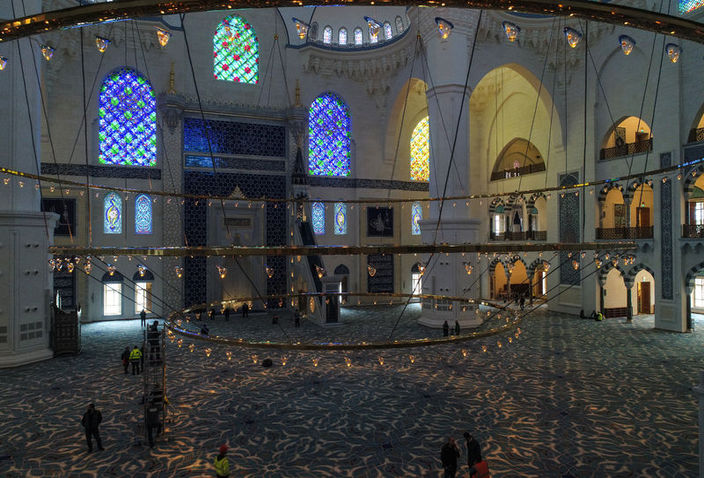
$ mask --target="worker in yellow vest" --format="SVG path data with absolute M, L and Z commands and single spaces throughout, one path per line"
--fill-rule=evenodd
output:
M 215 458 L 214 465 L 217 478 L 228 478 L 230 474 L 229 461 L 227 457 L 225 456 L 228 449 L 228 445 L 222 444 L 219 449 L 219 455 Z
M 140 362 L 142 357 L 142 353 L 139 348 L 135 345 L 129 356 L 129 360 L 132 365 L 132 375 L 139 375 L 140 371 Z

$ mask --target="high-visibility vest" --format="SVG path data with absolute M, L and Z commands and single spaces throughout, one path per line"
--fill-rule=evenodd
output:
M 135 349 L 132 350 L 130 354 L 130 360 L 137 360 L 141 359 L 142 355 L 142 354 L 140 350 L 135 348 Z
M 215 470 L 218 477 L 227 477 L 230 471 L 229 468 L 229 462 L 227 456 L 220 459 L 220 455 L 215 458 L 214 464 Z
M 474 464 L 473 467 L 475 468 L 476 472 L 473 476 L 475 478 L 490 478 L 490 475 L 487 462 L 485 461 L 481 461 L 479 462 Z

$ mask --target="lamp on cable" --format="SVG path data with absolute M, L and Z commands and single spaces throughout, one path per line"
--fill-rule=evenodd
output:
M 450 35 L 454 27 L 454 26 L 451 22 L 440 17 L 436 17 L 435 22 L 438 28 L 441 40 L 446 40 Z
M 570 47 L 574 49 L 578 45 L 582 38 L 582 34 L 574 29 L 569 27 L 565 27 L 563 31 L 567 42 Z
M 110 40 L 106 38 L 98 36 L 96 36 L 95 40 L 97 49 L 100 53 L 104 53 L 107 49 L 110 43 Z
M 0 71 L 4 70 L 7 64 L 8 60 L 6 57 L 0 56 Z
M 375 267 L 371 265 L 368 265 L 368 273 L 370 277 L 374 277 L 375 276 L 377 271 Z
M 301 20 L 294 17 L 292 17 L 293 22 L 295 23 L 297 34 L 299 38 L 299 39 L 303 40 L 305 39 L 310 28 L 309 24 Z
M 171 36 L 170 32 L 164 29 L 157 27 L 156 30 L 157 39 L 161 47 L 166 47 L 169 41 Z
M 665 50 L 668 57 L 671 63 L 677 63 L 679 59 L 682 50 L 678 45 L 673 43 L 670 43 L 665 46 Z
M 515 42 L 521 30 L 520 27 L 513 23 L 506 21 L 505 20 L 502 24 L 504 32 L 509 42 Z
M 52 58 L 55 51 L 56 50 L 52 47 L 48 45 L 41 45 L 40 47 L 42 55 L 46 61 L 50 61 Z
M 316 268 L 316 272 L 317 274 L 319 279 L 320 279 L 327 274 L 324 268 L 317 265 L 314 267 Z
M 619 38 L 619 43 L 623 53 L 627 56 L 630 55 L 634 48 L 636 43 L 634 39 L 633 39 L 627 35 L 620 35 Z
M 265 271 L 268 278 L 270 279 L 273 277 L 274 273 L 274 269 L 265 264 Z
M 220 278 L 223 279 L 226 277 L 227 272 L 227 268 L 219 265 L 215 266 L 217 267 L 218 273 Z

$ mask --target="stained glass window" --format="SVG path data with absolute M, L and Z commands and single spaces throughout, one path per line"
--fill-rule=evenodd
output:
M 430 153 L 429 130 L 429 119 L 426 115 L 416 126 L 412 132 L 410 146 L 411 160 L 410 171 L 411 179 L 418 181 L 429 181 L 429 159 Z
M 350 122 L 348 107 L 341 98 L 332 93 L 327 93 L 316 98 L 310 106 L 309 115 L 309 171 L 310 175 L 331 176 L 350 176 Z
M 339 235 L 344 235 L 347 233 L 346 210 L 346 203 L 335 203 L 334 208 L 334 221 L 334 234 Z
M 420 202 L 414 202 L 412 205 L 411 215 L 412 229 L 412 235 L 420 235 L 421 231 L 419 223 L 422 219 L 422 206 Z
M 377 30 L 376 34 L 372 34 L 371 29 L 369 32 L 370 39 L 370 43 L 373 44 L 374 44 L 378 43 L 379 35 L 379 30 Z
M 332 40 L 332 29 L 329 25 L 324 28 L 323 35 L 323 43 L 328 44 L 330 44 Z
M 339 30 L 338 39 L 338 45 L 343 46 L 347 45 L 347 31 L 344 27 Z
M 154 93 L 148 81 L 131 69 L 122 68 L 106 77 L 102 84 L 99 96 L 99 162 L 105 164 L 139 166 L 156 166 L 156 103 Z
M 214 77 L 219 80 L 229 81 L 248 84 L 258 84 L 258 78 L 259 47 L 256 33 L 253 27 L 241 18 L 236 16 L 228 16 L 219 24 L 213 37 L 214 53 Z
M 118 234 L 122 233 L 122 200 L 120 196 L 114 192 L 109 192 L 104 199 L 104 234 Z
M 354 31 L 354 42 L 356 46 L 360 46 L 363 45 L 363 33 L 361 29 L 362 28 L 356 28 Z
M 386 22 L 384 25 L 385 38 L 387 39 L 387 40 L 392 38 L 393 36 L 393 31 L 390 23 Z
M 404 31 L 403 22 L 400 16 L 397 16 L 395 20 L 396 30 L 397 30 L 397 34 L 400 34 Z
M 145 194 L 140 194 L 135 199 L 135 234 L 152 234 L 152 202 L 150 197 Z
M 704 0 L 679 0 L 679 14 L 683 14 L 692 12 L 704 6 Z
M 314 234 L 319 235 L 325 235 L 325 207 L 323 203 L 317 202 L 312 204 L 312 218 L 313 230 Z

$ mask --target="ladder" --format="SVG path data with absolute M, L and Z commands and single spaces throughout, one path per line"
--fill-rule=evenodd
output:
M 153 446 L 156 436 L 160 436 L 164 433 L 167 413 L 166 384 L 166 365 L 165 328 L 162 323 L 161 327 L 148 326 L 144 332 L 143 348 L 144 352 L 143 389 L 143 406 L 144 440 Z

